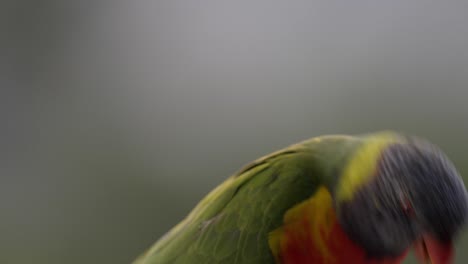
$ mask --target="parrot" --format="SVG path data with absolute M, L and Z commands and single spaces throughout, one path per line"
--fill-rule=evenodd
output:
M 356 135 L 339 134 L 319 136 L 301 142 L 255 160 L 227 179 L 201 200 L 185 219 L 174 227 L 134 261 L 133 264 L 175 264 L 198 263 L 252 264 L 263 263 L 294 264 L 338 264 L 342 263 L 361 264 L 395 264 L 403 262 L 409 251 L 413 251 L 418 263 L 448 264 L 454 261 L 454 243 L 466 222 L 468 214 L 468 195 L 463 181 L 454 165 L 440 148 L 424 139 L 392 131 L 381 131 Z

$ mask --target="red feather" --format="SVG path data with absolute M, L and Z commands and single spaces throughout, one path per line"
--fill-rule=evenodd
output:
M 323 238 L 328 248 L 329 256 L 324 256 L 322 252 L 316 247 L 311 236 L 307 236 L 305 239 L 292 230 L 287 230 L 285 235 L 289 238 L 286 246 L 281 253 L 281 263 L 286 264 L 298 264 L 315 263 L 313 264 L 336 263 L 363 264 L 396 264 L 401 263 L 406 256 L 407 252 L 398 257 L 394 258 L 372 259 L 367 257 L 363 249 L 350 240 L 336 220 L 329 235 Z M 304 228 L 307 228 L 308 222 L 303 220 Z

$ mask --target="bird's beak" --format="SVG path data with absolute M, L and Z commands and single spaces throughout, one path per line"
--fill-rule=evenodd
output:
M 415 254 L 420 264 L 448 264 L 452 263 L 453 253 L 453 245 L 449 242 L 442 242 L 429 235 L 423 235 L 414 245 L 415 250 Z

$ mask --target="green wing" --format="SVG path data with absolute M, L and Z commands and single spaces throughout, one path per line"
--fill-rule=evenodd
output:
M 238 173 L 228 179 L 214 190 L 197 205 L 187 218 L 175 227 L 144 254 L 136 260 L 135 264 L 153 264 L 213 263 L 274 263 L 274 259 L 268 246 L 268 233 L 280 226 L 285 212 L 294 205 L 310 197 L 323 182 L 317 170 L 320 165 L 315 146 L 319 145 L 312 139 L 262 158 L 249 165 Z

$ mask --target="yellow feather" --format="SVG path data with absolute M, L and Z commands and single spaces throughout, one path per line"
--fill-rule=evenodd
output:
M 340 182 L 338 183 L 336 197 L 338 201 L 344 201 L 351 200 L 356 190 L 370 180 L 375 173 L 377 166 L 377 162 L 383 149 L 392 143 L 397 141 L 398 137 L 394 134 L 390 132 L 384 132 L 366 139 L 365 143 L 357 149 L 356 153 L 353 154 L 350 160 L 343 170 L 343 174 L 340 179 Z
M 312 197 L 298 204 L 286 212 L 283 219 L 284 225 L 269 234 L 269 245 L 278 263 L 279 262 L 281 253 L 289 244 L 291 237 L 286 233 L 285 229 L 292 230 L 298 235 L 306 241 L 308 236 L 311 237 L 315 247 L 321 252 L 324 257 L 332 261 L 333 257 L 329 252 L 326 242 L 333 226 L 334 216 L 333 203 L 332 198 L 328 190 L 324 187 L 320 187 Z M 305 219 L 310 227 L 311 228 L 305 230 L 302 224 Z

